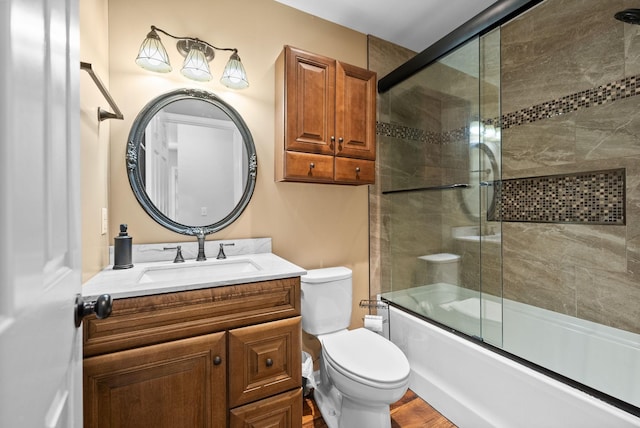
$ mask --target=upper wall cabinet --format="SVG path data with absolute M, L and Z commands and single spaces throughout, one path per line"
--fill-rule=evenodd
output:
M 346 184 L 373 184 L 375 176 L 375 157 L 376 73 L 323 56 L 303 51 L 286 45 L 276 64 L 276 134 L 276 180 Z

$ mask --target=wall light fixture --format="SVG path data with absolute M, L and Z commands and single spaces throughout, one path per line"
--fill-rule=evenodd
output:
M 219 48 L 199 39 L 190 37 L 176 37 L 159 28 L 152 25 L 151 30 L 147 35 L 141 46 L 135 62 L 142 68 L 155 72 L 166 73 L 172 70 L 168 55 L 157 33 L 160 32 L 172 38 L 177 40 L 177 50 L 185 58 L 181 72 L 187 78 L 198 81 L 210 81 L 212 77 L 209 67 L 209 62 L 215 58 L 215 50 L 232 52 L 223 72 L 220 82 L 227 87 L 234 89 L 244 89 L 250 85 L 236 48 Z

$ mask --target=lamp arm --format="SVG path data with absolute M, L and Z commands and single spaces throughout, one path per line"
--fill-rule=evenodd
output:
M 235 54 L 239 51 L 235 48 L 222 48 L 214 46 L 203 40 L 197 38 L 187 37 L 181 37 L 175 36 L 153 25 L 152 25 L 150 30 L 158 31 L 174 39 L 179 40 L 186 40 L 190 41 L 204 44 L 212 49 L 223 51 L 233 51 Z

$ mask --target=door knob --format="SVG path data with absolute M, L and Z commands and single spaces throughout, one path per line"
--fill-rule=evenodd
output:
M 87 300 L 83 300 L 80 295 L 76 295 L 76 304 L 75 321 L 76 327 L 80 326 L 84 317 L 88 316 L 95 313 L 95 314 L 98 319 L 102 319 L 108 317 L 112 311 L 112 297 L 108 294 L 103 294 L 94 301 Z

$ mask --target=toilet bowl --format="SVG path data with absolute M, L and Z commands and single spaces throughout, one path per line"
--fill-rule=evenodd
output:
M 328 268 L 308 271 L 301 279 L 302 297 L 302 320 L 303 330 L 316 336 L 322 345 L 320 368 L 320 376 L 314 397 L 328 428 L 351 428 L 356 427 L 391 428 L 389 405 L 402 397 L 407 390 L 410 370 L 407 358 L 397 346 L 380 335 L 363 328 L 347 330 L 351 313 L 351 271 L 346 268 Z

